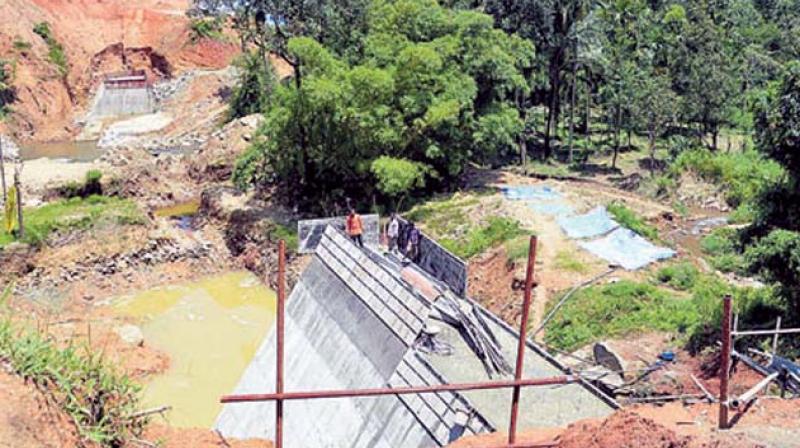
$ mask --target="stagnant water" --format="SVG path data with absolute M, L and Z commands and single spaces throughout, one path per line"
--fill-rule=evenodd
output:
M 22 160 L 31 160 L 41 158 L 62 159 L 66 159 L 74 161 L 92 161 L 102 156 L 103 150 L 97 147 L 97 141 L 60 141 L 62 142 L 32 143 L 20 145 L 21 154 Z
M 154 378 L 145 386 L 142 408 L 170 405 L 172 409 L 167 415 L 170 424 L 181 427 L 211 427 L 221 408 L 219 401 L 220 396 L 231 393 L 273 323 L 275 314 L 275 294 L 248 272 L 233 272 L 182 285 L 157 288 L 133 296 L 120 299 L 115 305 L 118 312 L 139 319 L 147 344 L 169 354 L 172 362 L 168 371 Z

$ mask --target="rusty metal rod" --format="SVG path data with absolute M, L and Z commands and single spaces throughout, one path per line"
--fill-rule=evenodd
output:
M 737 409 L 755 399 L 758 393 L 769 385 L 769 383 L 777 379 L 781 372 L 774 372 L 769 375 L 750 389 L 738 397 L 734 397 L 731 401 L 731 406 Z
M 284 330 L 285 294 L 285 241 L 280 239 L 278 251 L 278 286 L 276 318 L 276 341 L 277 345 L 276 352 L 276 394 L 282 394 L 284 390 L 283 377 L 284 347 Z M 276 448 L 282 448 L 283 444 L 283 400 L 279 398 L 275 401 L 276 409 L 276 431 L 275 444 Z
M 223 396 L 219 402 L 224 403 L 251 402 L 334 398 L 369 397 L 391 395 L 401 395 L 472 390 L 496 389 L 518 387 L 542 386 L 567 384 L 579 381 L 576 376 L 557 376 L 549 377 L 515 380 L 492 381 L 488 382 L 447 384 L 424 386 L 415 386 L 392 388 L 357 389 L 345 390 L 327 390 L 256 394 L 247 394 Z
M 719 408 L 719 429 L 727 429 L 729 424 L 728 415 L 729 408 L 728 397 L 728 387 L 730 367 L 731 351 L 731 303 L 732 299 L 730 295 L 726 295 L 723 300 L 722 331 L 722 341 L 720 371 L 720 385 Z
M 523 304 L 518 343 L 516 364 L 515 369 L 515 380 L 518 381 L 522 379 L 523 374 L 525 351 L 527 340 L 527 331 L 533 285 L 534 281 L 534 268 L 536 257 L 537 239 L 535 235 L 531 235 L 530 239 Z M 521 386 L 515 386 L 513 390 L 508 438 L 508 444 L 513 446 L 516 440 L 517 422 L 519 410 L 519 403 L 521 392 Z

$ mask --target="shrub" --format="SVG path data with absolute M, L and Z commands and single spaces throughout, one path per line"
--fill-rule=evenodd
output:
M 746 273 L 746 264 L 743 257 L 740 253 L 742 249 L 739 240 L 739 232 L 733 228 L 723 228 L 716 229 L 700 240 L 701 251 L 710 256 L 709 261 L 714 268 L 724 272 L 734 272 L 740 274 Z
M 40 22 L 34 26 L 33 31 L 43 39 L 49 48 L 48 55 L 49 60 L 58 68 L 59 72 L 62 77 L 66 76 L 68 72 L 68 61 L 63 46 L 57 41 L 53 35 L 49 25 L 47 22 Z
M 224 38 L 223 32 L 223 24 L 221 19 L 205 17 L 192 20 L 189 25 L 190 31 L 190 38 L 192 42 L 196 42 L 202 39 L 209 39 L 220 40 Z
M 644 219 L 636 214 L 636 213 L 621 203 L 617 202 L 613 202 L 607 205 L 607 209 L 617 222 L 621 225 L 632 230 L 642 236 L 652 240 L 658 240 L 658 230 L 654 227 L 646 223 Z
M 695 284 L 699 276 L 699 272 L 695 266 L 689 262 L 683 262 L 666 266 L 658 270 L 656 274 L 656 278 L 659 282 L 667 284 L 676 289 L 684 291 L 691 289 Z

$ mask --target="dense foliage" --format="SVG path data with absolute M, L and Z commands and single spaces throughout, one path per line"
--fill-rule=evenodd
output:
M 363 42 L 363 55 L 348 62 L 308 36 L 288 39 L 287 52 L 297 62 L 294 82 L 276 86 L 259 140 L 237 167 L 236 178 L 240 183 L 274 182 L 285 187 L 293 200 L 308 208 L 330 209 L 348 198 L 369 198 L 382 193 L 392 197 L 401 196 L 400 185 L 407 191 L 430 182 L 446 182 L 461 173 L 468 161 L 498 162 L 514 150 L 514 141 L 523 124 L 516 110 L 507 102 L 516 92 L 528 89 L 522 70 L 530 65 L 533 48 L 528 42 L 494 28 L 492 18 L 478 12 L 448 10 L 429 0 L 403 0 L 395 2 L 375 1 L 370 8 L 368 30 Z M 415 168 L 411 181 L 386 176 L 407 174 L 388 163 Z M 253 168 L 269 166 L 269 171 Z

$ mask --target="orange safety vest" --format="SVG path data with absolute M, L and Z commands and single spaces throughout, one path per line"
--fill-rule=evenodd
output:
M 357 214 L 352 216 L 348 216 L 347 221 L 347 231 L 349 235 L 362 235 L 363 231 L 362 221 L 360 215 Z

